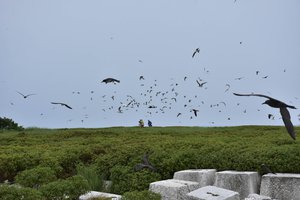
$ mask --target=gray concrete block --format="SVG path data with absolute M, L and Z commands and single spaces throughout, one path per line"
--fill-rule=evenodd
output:
M 108 193 L 93 191 L 91 191 L 85 194 L 80 196 L 79 199 L 80 200 L 87 200 L 95 198 L 104 197 L 111 198 L 113 200 L 121 200 L 121 197 L 123 196 L 119 195 Z
M 260 194 L 263 195 L 269 196 L 272 198 L 283 200 L 300 200 L 300 174 L 276 173 L 278 174 L 267 174 L 262 177 L 261 187 L 260 190 Z
M 193 191 L 187 194 L 187 200 L 240 200 L 239 194 L 237 192 L 213 186 L 206 186 L 199 189 Z
M 201 187 L 212 185 L 214 184 L 216 169 L 190 169 L 188 170 L 184 170 L 176 172 L 175 173 L 173 178 L 175 179 L 182 180 L 197 182 L 199 183 Z
M 199 188 L 200 187 L 199 183 L 195 182 L 172 179 L 168 179 L 170 180 L 165 180 L 154 182 L 150 184 L 149 190 L 155 193 L 157 193 L 161 195 L 161 200 L 186 200 L 186 194 L 190 192 Z
M 258 193 L 259 190 L 260 178 L 259 174 L 257 172 L 237 171 L 221 171 L 223 172 L 218 172 L 216 173 L 216 177 L 214 185 L 215 186 L 226 189 L 235 191 L 239 193 L 240 194 L 240 198 L 242 199 L 246 198 L 249 194 L 254 193 Z
M 249 194 L 247 198 L 244 199 L 247 200 L 272 200 L 272 198 L 270 197 L 265 196 L 257 194 Z

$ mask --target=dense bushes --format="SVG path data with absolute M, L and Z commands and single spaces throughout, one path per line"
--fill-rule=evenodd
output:
M 20 126 L 11 119 L 5 117 L 1 118 L 3 117 L 0 117 L 0 130 L 23 130 L 23 128 L 24 127 Z
M 25 170 L 19 173 L 15 178 L 17 183 L 25 187 L 38 188 L 36 189 L 40 188 L 41 185 L 49 183 L 57 179 L 55 175 L 55 173 L 51 168 L 47 167 L 36 167 L 36 168 Z
M 42 186 L 40 190 L 44 197 L 48 200 L 54 200 L 52 199 L 58 200 L 69 199 L 73 200 L 77 200 L 80 195 L 84 194 L 88 191 L 90 190 L 87 180 L 85 179 L 81 176 L 74 176 L 64 180 L 58 180 Z
M 19 131 L 0 131 L 0 183 L 6 180 L 15 181 L 26 188 L 12 189 L 12 193 L 18 197 L 19 193 L 24 193 L 28 196 L 32 195 L 41 196 L 48 199 L 59 199 L 66 195 L 74 198 L 90 189 L 123 194 L 129 200 L 135 196 L 151 195 L 142 192 L 149 189 L 149 183 L 159 180 L 172 178 L 174 172 L 185 169 L 198 168 L 214 168 L 218 170 L 237 170 L 258 171 L 262 163 L 267 164 L 274 172 L 300 173 L 300 142 L 291 140 L 286 133 L 285 127 L 245 127 L 211 128 L 173 127 L 144 129 L 132 128 L 82 129 L 50 130 L 38 129 L 23 130 L 21 136 Z M 136 172 L 133 170 L 135 165 L 142 162 L 142 158 L 145 152 L 150 152 L 149 161 L 158 170 L 154 172 L 145 169 Z M 111 187 L 104 189 L 103 180 L 113 181 Z M 1 186 L 1 194 L 9 195 L 6 186 Z M 300 128 L 295 127 L 297 133 Z
M 28 188 L 22 188 L 14 186 L 4 185 L 0 185 L 0 194 L 1 200 L 20 200 L 18 199 L 27 200 L 43 200 L 42 195 L 40 192 L 34 189 Z

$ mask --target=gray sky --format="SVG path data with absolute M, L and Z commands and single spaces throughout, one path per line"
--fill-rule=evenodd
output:
M 153 125 L 166 126 L 174 125 L 183 126 L 227 126 L 251 124 L 256 125 L 283 125 L 279 111 L 261 104 L 265 99 L 257 97 L 236 97 L 231 92 L 246 93 L 260 93 L 268 95 L 300 108 L 299 76 L 300 72 L 300 0 L 237 0 L 235 4 L 233 0 L 154 0 L 150 1 L 136 0 L 95 0 L 86 1 L 68 0 L 34 1 L 0 0 L 0 89 L 1 95 L 0 106 L 1 116 L 9 117 L 25 127 L 87 127 L 136 126 L 139 119 L 151 120 Z M 298 126 L 300 110 L 290 110 L 293 124 Z M 120 84 L 106 84 L 100 82 L 109 77 L 120 79 Z M 49 102 L 63 102 L 71 106 L 72 110 Z M 16 91 L 26 94 L 36 94 L 25 99 Z M 200 52 L 192 59 L 192 55 L 196 48 L 200 48 Z M 199 79 L 206 83 L 201 89 L 197 83 Z M 199 110 L 197 118 L 192 114 L 191 109 Z M 274 114 L 274 120 L 268 119 L 268 114 Z M 127 105 L 131 101 L 131 97 L 135 99 L 135 104 Z M 226 92 L 226 84 L 230 84 L 230 89 Z M 146 80 L 138 80 L 142 74 Z M 150 104 L 158 108 L 147 108 Z M 120 106 L 123 113 L 117 113 Z M 245 77 L 240 80 L 234 80 L 240 77 Z

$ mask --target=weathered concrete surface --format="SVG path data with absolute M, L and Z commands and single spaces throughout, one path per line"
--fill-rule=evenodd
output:
M 235 191 L 239 193 L 240 194 L 240 198 L 242 199 L 246 198 L 249 194 L 254 193 L 258 193 L 259 186 L 260 182 L 260 177 L 258 173 L 257 172 L 237 171 L 222 171 L 216 173 L 216 177 L 214 185 L 215 186 L 226 189 Z
M 119 195 L 107 193 L 99 192 L 95 191 L 91 191 L 85 194 L 80 196 L 79 199 L 80 200 L 88 200 L 93 198 L 102 197 L 109 197 L 113 199 L 111 200 L 121 200 L 121 196 Z
M 199 183 L 195 182 L 172 179 L 168 179 L 170 180 L 166 180 L 154 182 L 150 184 L 149 190 L 155 193 L 156 193 L 160 194 L 162 198 L 160 199 L 165 200 L 186 200 L 186 194 L 190 192 L 199 188 L 200 187 Z
M 272 198 L 270 197 L 265 196 L 257 194 L 249 194 L 247 198 L 244 199 L 247 200 L 272 200 Z
M 173 178 L 175 179 L 182 180 L 197 182 L 201 185 L 199 186 L 202 187 L 212 185 L 214 184 L 216 169 L 191 169 L 187 170 L 184 170 L 176 172 L 175 173 Z
M 240 200 L 239 194 L 237 192 L 213 186 L 206 186 L 199 189 L 193 191 L 187 194 L 187 200 Z
M 261 195 L 269 196 L 272 198 L 283 200 L 300 200 L 300 174 L 299 174 L 298 174 L 276 173 L 278 174 L 267 174 L 262 177 L 260 192 Z

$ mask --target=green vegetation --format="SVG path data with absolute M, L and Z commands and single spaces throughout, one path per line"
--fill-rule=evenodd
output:
M 25 129 L 21 126 L 20 126 L 11 119 L 5 117 L 1 118 L 3 117 L 0 117 L 0 130 L 21 130 Z
M 8 181 L 17 183 L 23 187 L 16 187 L 4 185 L 0 186 L 0 196 L 7 200 L 11 196 L 19 197 L 19 195 L 29 199 L 62 199 L 66 196 L 70 199 L 77 199 L 80 194 L 92 189 L 124 195 L 129 200 L 134 200 L 134 196 L 149 195 L 149 199 L 158 199 L 155 195 L 145 192 L 148 188 L 150 183 L 159 180 L 172 178 L 174 172 L 185 169 L 199 168 L 214 168 L 218 170 L 237 170 L 260 171 L 260 165 L 265 162 L 274 172 L 300 173 L 300 142 L 292 140 L 286 132 L 285 127 L 243 126 L 239 127 L 217 127 L 213 128 L 193 127 L 153 127 L 149 128 L 129 127 L 123 127 L 92 129 L 43 129 L 33 128 L 20 131 L 14 130 L 5 130 L 0 133 L 0 182 Z M 145 152 L 150 152 L 149 160 L 158 171 L 153 172 L 146 169 L 136 172 L 132 169 L 140 161 Z M 110 187 L 104 185 L 103 180 L 113 181 Z M 296 132 L 300 133 L 300 128 L 296 126 Z

